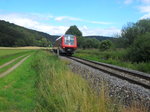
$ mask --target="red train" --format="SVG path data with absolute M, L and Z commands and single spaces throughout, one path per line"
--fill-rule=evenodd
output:
M 59 54 L 61 54 L 72 55 L 77 48 L 77 40 L 76 36 L 68 34 L 66 35 L 64 35 L 56 39 L 55 43 L 54 44 L 54 50 L 55 52 L 59 52 Z

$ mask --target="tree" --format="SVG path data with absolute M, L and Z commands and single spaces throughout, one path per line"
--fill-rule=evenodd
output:
M 90 48 L 98 48 L 100 43 L 100 41 L 94 38 L 80 37 L 77 38 L 78 44 L 79 49 L 80 48 L 85 48 L 83 49 Z
M 78 29 L 76 25 L 72 26 L 70 26 L 70 27 L 66 32 L 65 34 L 70 34 L 74 35 L 78 37 L 82 36 L 82 32 Z
M 127 44 L 125 45 L 129 46 L 132 45 L 135 39 L 140 35 L 142 35 L 146 33 L 146 32 L 150 32 L 150 19 L 144 19 L 139 21 L 136 23 L 128 23 L 127 26 L 125 26 L 122 30 L 121 37 L 126 39 L 127 41 L 126 40 Z
M 130 49 L 129 50 L 127 57 L 133 62 L 146 62 L 150 61 L 150 33 L 147 33 L 139 36 L 138 37 L 134 42 Z
M 112 46 L 112 42 L 109 40 L 103 40 L 100 44 L 99 49 L 102 50 L 107 50 L 111 48 Z

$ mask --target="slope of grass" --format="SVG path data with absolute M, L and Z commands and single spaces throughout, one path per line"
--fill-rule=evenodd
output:
M 39 102 L 36 111 L 43 112 L 116 112 L 120 109 L 112 105 L 107 97 L 105 97 L 104 90 L 101 96 L 97 95 L 96 94 L 89 86 L 87 82 L 79 76 L 74 74 L 68 69 L 67 68 L 64 63 L 57 58 L 57 57 L 45 52 L 43 55 L 43 53 L 39 53 L 37 54 L 33 64 L 35 69 L 36 69 L 38 76 L 39 74 L 38 85 L 39 98 L 38 100 Z
M 36 74 L 34 70 L 33 70 L 31 66 L 31 62 L 34 58 L 33 55 L 30 57 L 21 65 L 11 73 L 8 75 L 0 79 L 0 111 L 9 112 L 29 112 L 33 111 L 36 105 L 36 89 L 35 84 L 37 77 L 36 79 Z

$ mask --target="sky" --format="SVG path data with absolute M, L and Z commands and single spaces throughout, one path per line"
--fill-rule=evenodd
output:
M 75 25 L 80 29 L 84 36 L 90 35 L 113 36 L 120 34 L 121 30 L 127 23 L 132 22 L 134 23 L 142 19 L 149 18 L 150 18 L 150 0 L 0 0 L 0 20 L 4 20 L 27 28 L 45 32 L 51 35 L 63 35 L 66 31 L 71 25 Z

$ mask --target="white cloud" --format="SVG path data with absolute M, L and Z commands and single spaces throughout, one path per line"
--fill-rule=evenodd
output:
M 146 19 L 150 18 L 150 13 L 149 13 L 147 14 L 146 14 L 139 19 Z
M 146 6 L 140 6 L 139 8 L 140 12 L 145 13 L 150 13 L 150 5 Z
M 145 19 L 150 18 L 150 5 L 146 5 L 146 7 L 144 4 L 143 6 L 139 6 L 138 8 L 140 12 L 144 14 L 140 19 Z
M 95 21 L 89 21 L 89 23 L 100 24 L 106 25 L 111 24 L 113 24 L 109 22 L 105 22 Z
M 111 24 L 113 23 L 107 22 L 97 21 L 93 21 L 85 20 L 80 18 L 76 18 L 67 16 L 58 16 L 60 17 L 55 17 L 55 20 L 60 22 L 61 21 L 73 21 L 84 22 L 94 24 L 101 24 L 106 25 Z
M 132 0 L 125 0 L 124 3 L 126 4 L 130 4 L 134 1 Z
M 10 21 L 8 22 L 12 23 L 28 28 L 44 32 L 48 33 L 52 35 L 63 35 L 69 27 L 70 26 L 55 26 L 47 24 L 42 23 L 37 20 L 36 20 L 33 18 L 28 16 L 24 16 L 19 14 L 0 14 L 0 20 Z M 96 35 L 111 36 L 116 33 L 120 33 L 120 29 L 112 28 L 103 29 L 97 28 L 98 29 L 94 28 L 90 28 L 86 26 L 82 26 L 78 28 L 82 31 L 83 35 Z M 93 23 L 95 22 L 95 24 L 108 24 L 106 23 L 100 23 L 94 21 L 90 21 L 88 22 L 93 22 Z M 71 20 L 76 20 L 72 18 Z M 62 20 L 60 19 L 62 18 L 58 19 L 58 20 Z
M 78 18 L 71 17 L 67 16 L 59 16 L 61 17 L 56 17 L 55 20 L 58 21 L 68 20 L 75 21 L 84 21 L 82 19 Z
M 45 24 L 42 23 L 33 19 L 28 17 L 29 18 L 25 17 L 20 16 L 22 15 L 12 14 L 0 14 L 0 18 L 1 20 L 10 21 L 8 22 L 12 23 L 28 28 L 36 30 L 45 32 L 51 34 L 56 35 L 60 35 L 65 33 L 65 32 L 68 28 L 69 27 L 61 26 L 53 26 Z
M 140 0 L 141 2 L 146 3 L 150 3 L 150 0 Z
M 80 27 L 78 28 L 82 31 L 84 36 L 89 35 L 95 35 L 108 36 L 114 36 L 116 34 L 120 34 L 121 32 L 121 30 L 114 27 L 110 28 L 103 29 L 99 28 L 89 28 L 86 26 L 82 26 L 84 27 Z
M 124 0 L 124 4 L 130 4 L 134 2 L 139 2 L 145 4 L 149 4 L 150 2 L 150 0 Z

